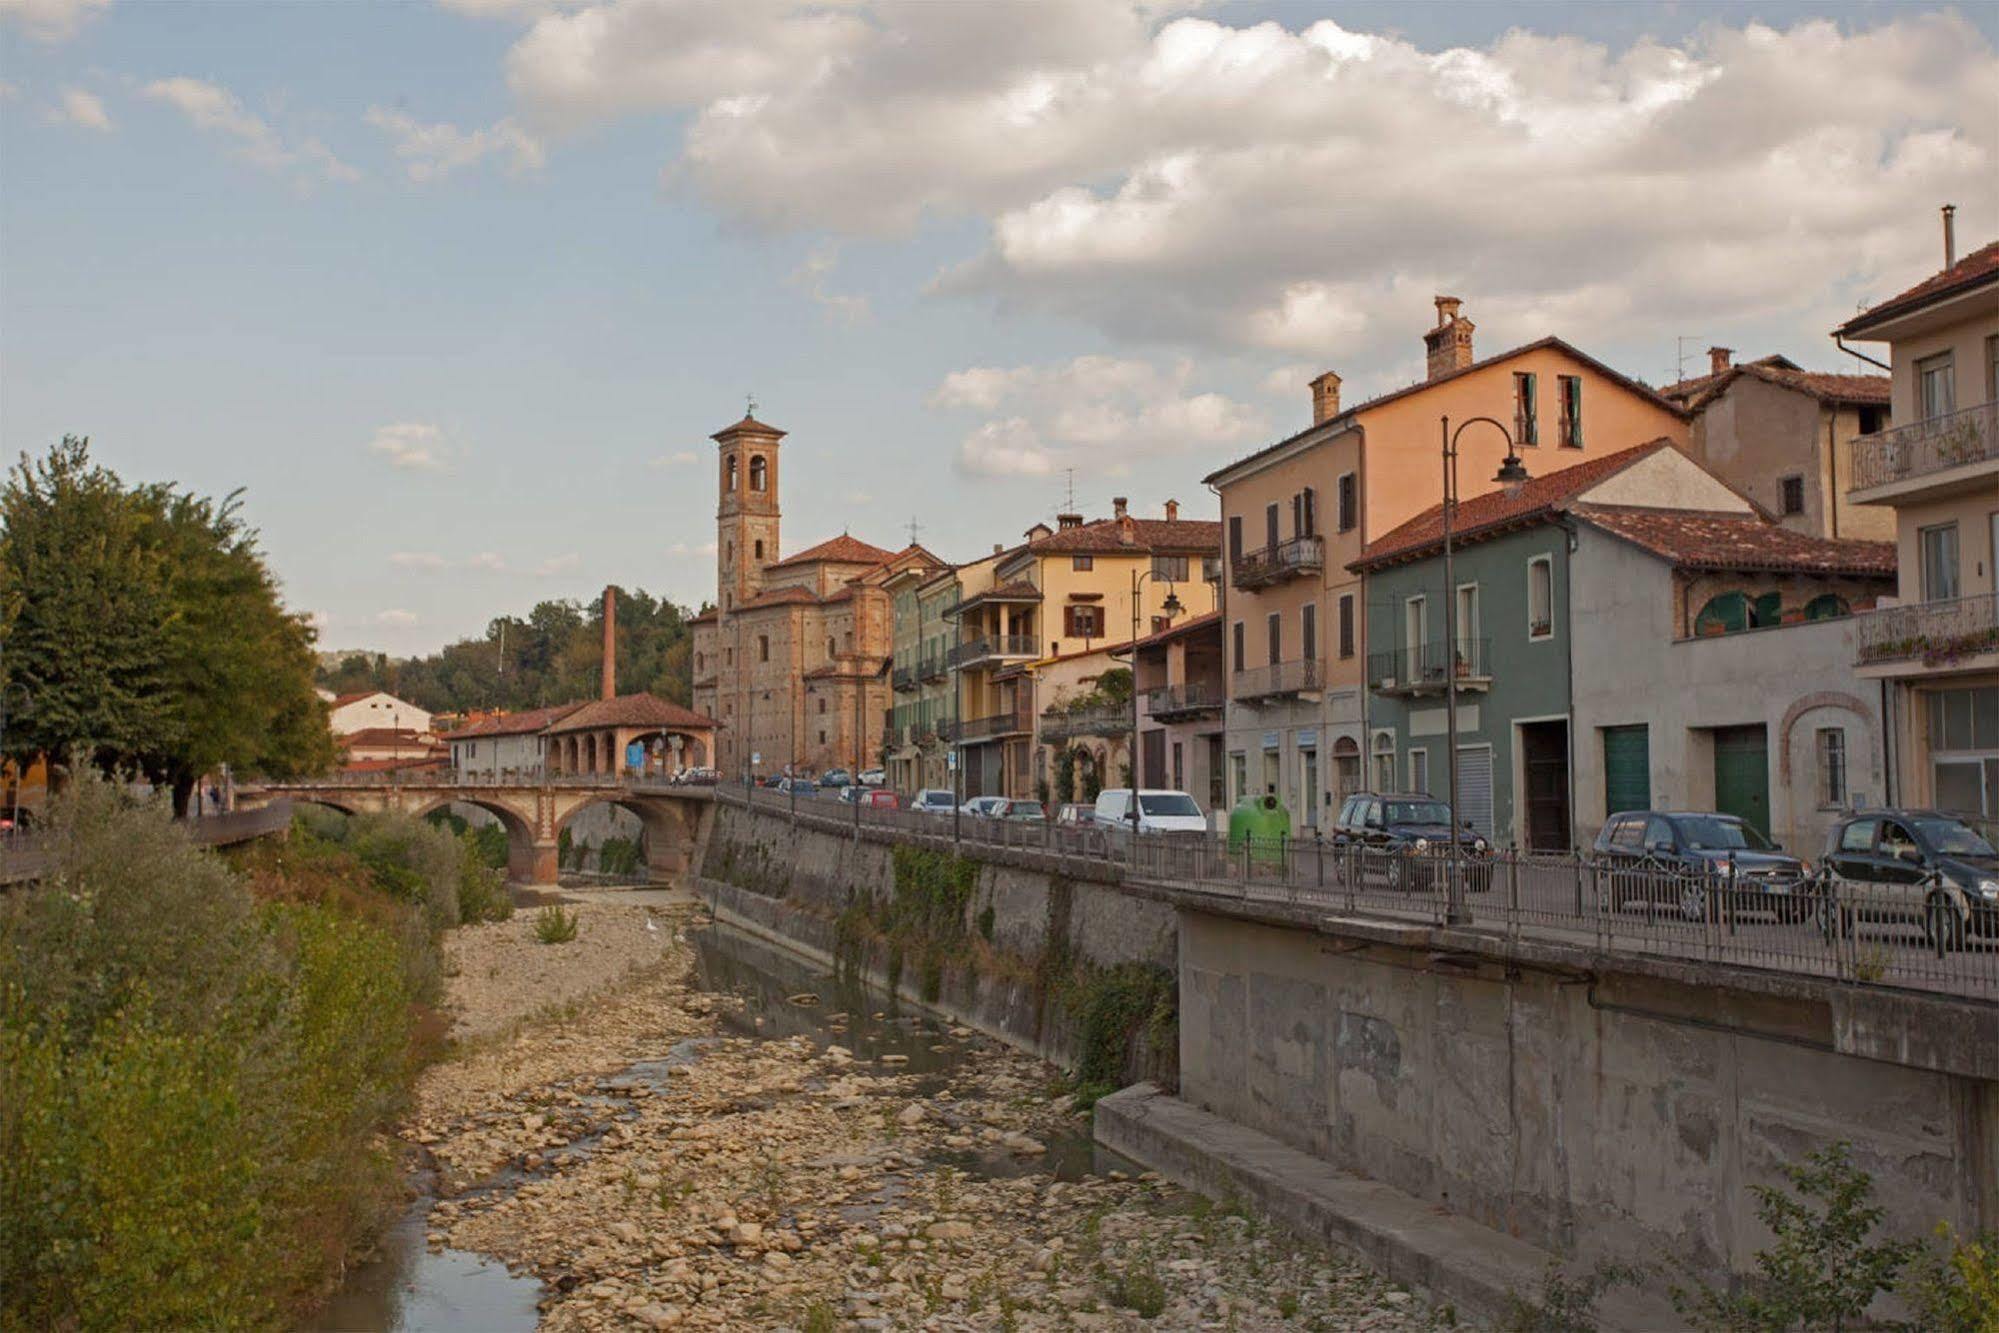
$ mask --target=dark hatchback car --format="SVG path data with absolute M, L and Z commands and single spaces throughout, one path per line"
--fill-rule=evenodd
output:
M 1593 850 L 1603 899 L 1611 911 L 1621 911 L 1635 903 L 1671 905 L 1685 920 L 1700 921 L 1725 900 L 1735 912 L 1768 912 L 1785 922 L 1801 921 L 1811 910 L 1810 866 L 1769 841 L 1738 817 L 1724 813 L 1634 811 L 1612 815 L 1601 828 Z
M 1329 836 L 1334 845 L 1382 853 L 1381 857 L 1363 856 L 1359 870 L 1363 880 L 1386 881 L 1390 886 L 1405 890 L 1428 890 L 1444 882 L 1452 834 L 1449 804 L 1423 794 L 1361 793 L 1348 797 L 1335 817 Z M 1464 868 L 1466 888 L 1474 892 L 1490 889 L 1492 844 L 1467 824 L 1458 830 L 1456 839 Z
M 1919 922 L 1932 945 L 1943 949 L 1961 945 L 1967 933 L 1999 936 L 1999 854 L 1987 840 L 1957 816 L 1933 810 L 1885 810 L 1856 813 L 1842 820 L 1830 832 L 1824 859 L 1828 877 L 1827 905 L 1840 907 L 1837 919 L 1827 912 L 1820 924 L 1830 932 L 1836 923 L 1849 930 L 1854 920 Z

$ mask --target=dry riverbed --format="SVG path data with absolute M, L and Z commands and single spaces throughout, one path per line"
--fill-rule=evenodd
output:
M 1140 1172 L 1090 1169 L 1087 1117 L 1072 1110 L 1047 1065 L 970 1032 L 883 1013 L 882 1002 L 736 968 L 693 908 L 645 909 L 587 902 L 577 942 L 532 944 L 531 911 L 504 925 L 462 931 L 452 945 L 464 1051 L 425 1074 L 405 1136 L 433 1153 L 444 1186 L 429 1219 L 429 1243 L 491 1255 L 545 1283 L 544 1330 L 694 1328 L 759 1329 L 1422 1329 L 1448 1319 L 1364 1268 Z

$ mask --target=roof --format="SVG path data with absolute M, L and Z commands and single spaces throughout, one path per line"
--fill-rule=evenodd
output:
M 391 747 L 399 744 L 408 747 L 423 747 L 432 743 L 428 733 L 405 728 L 368 727 L 338 736 L 338 743 L 345 748 L 363 747 L 368 748 Z
M 1212 629 L 1219 629 L 1223 614 L 1217 610 L 1200 615 L 1138 640 L 1138 649 L 1159 646 Z
M 417 756 L 366 760 L 353 760 L 339 765 L 339 771 L 346 773 L 382 772 L 440 767 L 448 761 L 442 749 Z
M 1317 432 L 1347 429 L 1363 413 L 1400 399 L 1477 372 L 1534 351 L 1552 349 L 1560 351 L 1631 392 L 1676 415 L 1684 415 L 1684 408 L 1655 390 L 1581 351 L 1560 337 L 1549 335 L 1443 374 L 1393 390 L 1342 410 L 1337 416 L 1317 423 L 1230 463 L 1202 478 L 1205 483 L 1213 484 L 1228 473 L 1297 442 Z
M 1689 411 L 1698 411 L 1742 377 L 1749 377 L 1807 394 L 1820 400 L 1834 403 L 1888 405 L 1892 381 L 1888 375 L 1863 375 L 1805 371 L 1778 355 L 1732 366 L 1720 374 L 1697 377 L 1678 382 L 1661 390 L 1662 395 L 1684 402 Z
M 1217 520 L 1112 519 L 1094 521 L 1053 532 L 1000 555 L 1002 561 L 1024 549 L 1034 554 L 1149 553 L 1164 551 L 1209 554 L 1218 554 L 1221 548 L 1222 524 Z M 1123 529 L 1129 524 L 1129 541 Z
M 1459 501 L 1453 526 L 1455 539 L 1464 540 L 1472 536 L 1545 519 L 1602 481 L 1672 445 L 1664 438 L 1531 478 L 1512 495 L 1499 489 Z M 1443 504 L 1429 508 L 1370 543 L 1348 568 L 1363 570 L 1419 556 L 1443 541 Z
M 711 436 L 712 440 L 721 441 L 742 434 L 756 434 L 781 439 L 787 432 L 755 419 L 753 415 L 746 413 L 745 417 Z
M 1028 580 L 1016 579 L 981 591 L 963 599 L 953 607 L 946 609 L 945 615 L 958 614 L 983 604 L 1002 602 L 1039 602 L 1042 598 L 1041 590 Z
M 766 566 L 770 569 L 785 568 L 815 562 L 879 565 L 895 560 L 899 554 L 861 541 L 845 533 Z
M 793 585 L 763 591 L 738 605 L 735 609 L 738 614 L 745 611 L 778 605 L 799 604 L 817 605 L 820 599 L 816 593 L 802 586 Z
M 445 738 L 450 741 L 537 733 L 583 705 L 576 703 L 522 711 L 488 719 L 447 734 Z
M 545 729 L 551 733 L 556 733 L 604 727 L 637 726 L 647 727 L 658 726 L 688 729 L 713 729 L 718 725 L 713 719 L 645 692 L 588 702 L 576 707 Z
M 1835 330 L 1836 334 L 1853 336 L 1896 317 L 1909 313 L 1929 303 L 1984 284 L 1999 278 L 1999 240 L 1969 253 L 1957 261 L 1904 291 L 1859 313 Z
M 687 619 L 684 623 L 690 626 L 702 624 L 710 624 L 719 622 L 720 614 L 718 608 L 711 606 L 705 608 L 697 614 Z
M 1573 509 L 1576 516 L 1683 568 L 1893 578 L 1898 564 L 1895 543 L 1825 538 L 1784 528 L 1751 514 L 1735 515 L 1701 511 L 1646 509 L 1583 504 Z
M 331 706 L 336 708 L 344 706 L 360 700 L 388 693 L 382 690 L 372 689 L 368 690 L 338 694 L 332 699 Z

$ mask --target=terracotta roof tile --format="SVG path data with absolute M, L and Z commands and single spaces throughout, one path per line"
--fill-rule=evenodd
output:
M 771 564 L 767 568 L 776 569 L 816 562 L 859 564 L 874 566 L 894 560 L 898 554 L 843 534 Z
M 1828 402 L 1885 405 L 1890 401 L 1891 378 L 1886 375 L 1856 375 L 1803 370 L 1779 355 L 1733 366 L 1723 373 L 1688 379 L 1662 389 L 1661 394 L 1685 404 L 1691 411 L 1698 411 L 1740 378 L 1750 377 L 1797 390 Z
M 1118 519 L 1103 519 L 1060 530 L 1026 544 L 1025 549 L 1037 554 L 1146 553 L 1156 552 L 1218 554 L 1221 548 L 1221 522 L 1206 520 L 1173 520 L 1132 518 L 1128 542 Z
M 643 692 L 588 702 L 572 710 L 547 728 L 550 734 L 603 727 L 634 726 L 666 726 L 693 729 L 714 729 L 718 724 L 712 719 L 649 693 Z
M 1573 514 L 1684 568 L 1793 573 L 1844 574 L 1892 579 L 1897 569 L 1896 545 L 1891 542 L 1836 540 L 1786 529 L 1754 515 L 1734 515 L 1711 512 L 1618 507 L 1585 504 L 1574 506 Z
M 562 705 L 522 711 L 483 721 L 450 733 L 444 738 L 451 741 L 489 737 L 538 733 L 556 721 L 582 706 L 578 703 L 567 703 Z
M 407 747 L 419 747 L 430 743 L 430 734 L 405 728 L 369 727 L 342 735 L 337 739 L 343 748 L 376 748 L 400 745 Z
M 1212 629 L 1218 633 L 1222 618 L 1222 613 L 1218 610 L 1200 615 L 1138 640 L 1139 649 L 1162 645 Z
M 755 434 L 777 438 L 781 438 L 786 435 L 784 431 L 757 420 L 751 415 L 746 414 L 744 418 L 709 437 L 717 442 L 743 434 Z
M 737 613 L 774 606 L 799 604 L 818 605 L 821 599 L 808 588 L 796 585 L 766 590 L 736 606 Z
M 719 609 L 710 606 L 685 621 L 688 626 L 718 623 L 720 616 Z
M 1918 308 L 1930 301 L 1999 278 L 1999 240 L 1974 251 L 1908 289 L 1863 311 L 1835 330 L 1839 334 L 1854 336 L 1873 326 Z

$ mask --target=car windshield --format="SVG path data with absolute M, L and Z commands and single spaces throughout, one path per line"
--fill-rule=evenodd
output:
M 1436 801 L 1390 801 L 1386 803 L 1386 821 L 1391 824 L 1450 824 L 1450 809 L 1445 803 Z
M 1958 820 L 1933 818 L 1915 821 L 1918 832 L 1938 855 L 1989 857 L 1997 855 L 1989 842 L 1968 826 Z
M 1007 813 L 1013 816 L 1025 818 L 1039 818 L 1043 816 L 1043 809 L 1039 802 L 1031 801 L 1014 801 L 1007 808 Z
M 1709 816 L 1678 820 L 1682 836 L 1690 849 L 1700 851 L 1751 850 L 1770 851 L 1772 845 L 1752 827 L 1738 820 Z
M 1191 797 L 1183 793 L 1142 793 L 1139 799 L 1142 813 L 1151 816 L 1188 816 L 1199 817 L 1201 813 L 1197 804 Z

